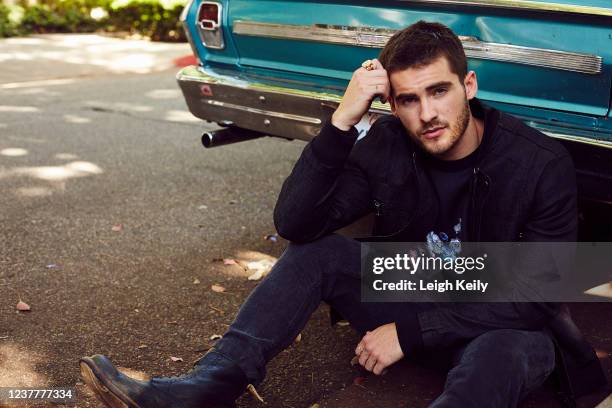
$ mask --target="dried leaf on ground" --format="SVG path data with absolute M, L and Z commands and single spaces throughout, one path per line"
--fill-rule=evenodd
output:
M 216 340 L 223 338 L 221 337 L 223 336 L 216 334 L 214 334 L 210 336 L 209 340 L 213 341 Z
M 19 311 L 31 311 L 31 307 L 20 299 L 16 305 L 16 309 Z
M 196 278 L 195 278 L 193 282 L 193 284 L 200 284 L 200 280 Z
M 123 224 L 115 224 L 114 226 L 113 224 L 112 231 L 117 232 L 122 231 L 123 227 Z
M 249 269 L 248 268 L 247 265 L 243 262 L 237 259 L 228 258 L 224 258 L 223 261 L 224 265 L 235 265 L 239 266 L 245 270 L 245 271 Z
M 138 346 L 138 349 L 143 349 L 148 348 L 148 345 L 144 344 L 142 344 Z
M 223 314 L 224 312 L 223 310 L 219 308 L 209 304 L 208 306 L 212 309 L 218 312 Z
M 359 356 L 355 355 L 357 356 L 355 356 L 351 359 L 350 364 L 351 366 L 355 366 L 359 364 Z
M 259 401 L 263 403 L 264 403 L 264 401 L 262 397 L 260 396 L 255 388 L 252 384 L 248 384 L 247 389 L 249 393 Z
M 294 343 L 298 343 L 300 342 L 302 338 L 302 334 L 300 333 L 299 333 L 294 340 Z
M 212 286 L 211 284 L 211 290 L 218 293 L 225 292 L 226 288 L 222 286 L 217 284 L 213 284 Z
M 248 280 L 259 280 L 268 274 L 276 262 L 268 259 L 263 259 L 258 261 L 249 262 L 246 264 L 248 269 L 254 271 L 248 278 Z
M 171 356 L 170 359 L 174 362 L 183 362 L 183 359 L 179 357 L 177 357 Z
M 50 269 L 60 269 L 59 265 L 55 264 L 49 264 L 45 266 L 47 267 L 45 268 Z

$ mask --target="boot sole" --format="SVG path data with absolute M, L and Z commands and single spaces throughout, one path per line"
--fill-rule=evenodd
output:
M 80 369 L 81 375 L 84 381 L 99 399 L 109 407 L 114 408 L 144 408 L 133 402 L 129 397 L 125 395 L 111 383 L 105 383 L 96 373 L 97 369 L 95 363 L 92 359 L 86 357 L 80 360 Z

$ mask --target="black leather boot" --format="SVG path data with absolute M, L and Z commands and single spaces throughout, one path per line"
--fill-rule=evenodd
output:
M 180 377 L 158 378 L 153 378 L 148 381 L 142 381 L 131 378 L 118 371 L 107 357 L 100 355 L 85 357 L 80 360 L 80 367 L 82 376 L 85 382 L 108 407 L 116 408 L 218 408 L 235 407 L 235 400 L 245 391 L 248 381 L 243 371 L 234 363 L 220 354 L 213 351 L 208 353 L 196 363 L 190 372 Z

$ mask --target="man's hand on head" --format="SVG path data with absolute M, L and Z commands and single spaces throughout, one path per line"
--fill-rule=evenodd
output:
M 340 104 L 332 116 L 331 123 L 338 128 L 342 130 L 347 130 L 359 122 L 364 114 L 368 111 L 374 98 L 379 95 L 383 104 L 388 100 L 390 92 L 390 83 L 388 77 L 387 72 L 382 65 L 377 59 L 373 59 L 368 66 L 370 69 L 363 67 L 358 68 L 353 74 Z
M 390 323 L 379 327 L 372 331 L 367 333 L 358 344 L 355 350 L 356 355 L 359 356 L 359 362 L 366 370 L 374 372 L 374 374 L 379 375 L 387 368 L 404 357 L 404 354 L 400 346 L 396 327 L 395 323 Z

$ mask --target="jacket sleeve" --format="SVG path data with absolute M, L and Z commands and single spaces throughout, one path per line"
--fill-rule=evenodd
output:
M 363 171 L 353 158 L 356 149 L 355 144 L 358 134 L 354 127 L 344 132 L 327 122 L 316 137 L 307 144 L 289 176 L 283 184 L 274 211 L 274 221 L 277 233 L 292 242 L 305 242 L 312 241 L 349 224 L 367 213 L 370 209 L 370 194 L 368 181 Z
M 490 303 L 434 303 L 410 316 L 405 317 L 396 322 L 400 344 L 405 355 L 409 356 L 422 348 L 443 348 L 474 338 L 490 330 L 504 329 L 538 330 L 545 327 L 560 311 L 560 305 L 556 303 L 540 302 L 509 301 Z M 523 231 L 524 240 L 528 242 L 575 242 L 577 238 L 577 199 L 575 171 L 570 155 L 566 153 L 559 155 L 548 162 L 540 173 Z M 543 273 L 542 256 L 522 257 L 514 262 L 510 270 L 517 274 L 524 274 L 527 270 L 536 273 Z M 556 266 L 552 263 L 545 267 L 560 268 L 559 260 L 555 259 Z M 574 260 L 571 254 L 567 254 L 566 265 Z

